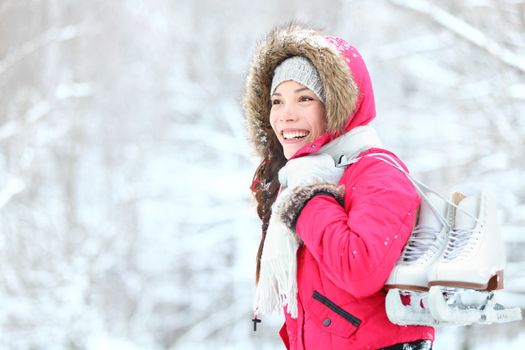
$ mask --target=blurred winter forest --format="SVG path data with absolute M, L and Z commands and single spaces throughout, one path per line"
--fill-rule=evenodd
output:
M 283 316 L 266 317 L 255 334 L 251 329 L 254 260 L 261 230 L 248 188 L 257 161 L 246 139 L 241 102 L 246 74 L 256 43 L 274 26 L 296 19 L 343 37 L 362 51 L 374 81 L 378 113 L 375 124 L 386 146 L 403 158 L 417 178 L 445 194 L 455 185 L 468 191 L 484 187 L 496 192 L 508 256 L 505 291 L 498 295 L 505 305 L 525 305 L 525 0 L 312 0 L 306 1 L 124 0 L 120 1 L 26 0 L 0 0 L 0 349 L 172 350 L 177 349 L 283 349 L 277 334 Z M 523 321 L 507 325 L 438 328 L 435 349 L 524 349 Z

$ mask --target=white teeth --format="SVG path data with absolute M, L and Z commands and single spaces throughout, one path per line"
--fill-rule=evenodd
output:
M 289 140 L 290 139 L 294 139 L 306 137 L 309 133 L 308 131 L 297 131 L 287 132 L 283 131 L 282 134 L 284 138 L 285 139 Z

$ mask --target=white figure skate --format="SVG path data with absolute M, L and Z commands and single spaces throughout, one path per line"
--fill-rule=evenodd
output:
M 398 261 L 385 285 L 388 290 L 385 303 L 387 315 L 392 323 L 403 325 L 420 325 L 437 326 L 439 322 L 433 318 L 427 305 L 428 282 L 427 277 L 428 271 L 432 266 L 442 255 L 447 243 L 451 225 L 451 206 L 434 193 L 427 193 L 423 198 L 420 208 L 418 221 Z
M 495 301 L 493 290 L 503 289 L 503 272 L 506 258 L 503 243 L 498 226 L 496 209 L 494 200 L 483 192 L 478 196 L 459 196 L 455 210 L 453 225 L 447 246 L 441 258 L 433 265 L 428 274 L 428 284 L 430 288 L 428 295 L 428 305 L 433 318 L 439 322 L 463 325 L 475 323 L 488 324 L 496 322 L 509 322 L 522 319 L 520 308 L 506 309 Z

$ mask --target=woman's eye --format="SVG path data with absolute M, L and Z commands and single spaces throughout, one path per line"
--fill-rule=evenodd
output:
M 281 103 L 281 101 L 277 99 L 275 99 L 271 101 L 272 106 L 273 105 L 276 105 Z
M 308 96 L 303 96 L 301 97 L 300 97 L 299 101 L 312 101 L 313 99 L 312 97 Z

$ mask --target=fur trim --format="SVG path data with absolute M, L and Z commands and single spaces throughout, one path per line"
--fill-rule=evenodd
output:
M 277 215 L 281 218 L 282 222 L 291 230 L 295 233 L 296 222 L 302 210 L 310 199 L 317 195 L 324 194 L 332 196 L 342 205 L 344 205 L 344 187 L 329 183 L 316 183 L 314 184 L 295 188 L 289 195 L 287 199 L 279 205 Z M 295 238 L 302 244 L 301 238 L 297 237 Z
M 358 97 L 357 85 L 353 79 L 349 68 L 342 54 L 317 31 L 305 29 L 294 23 L 274 29 L 263 42 L 258 45 L 246 82 L 246 92 L 243 105 L 247 122 L 249 137 L 258 155 L 263 157 L 274 153 L 280 145 L 270 125 L 269 118 L 271 105 L 270 90 L 274 69 L 285 59 L 292 56 L 302 56 L 308 58 L 314 65 L 318 71 L 322 81 L 326 98 L 325 108 L 327 115 L 328 131 L 335 134 L 342 133 L 349 116 L 355 111 Z

